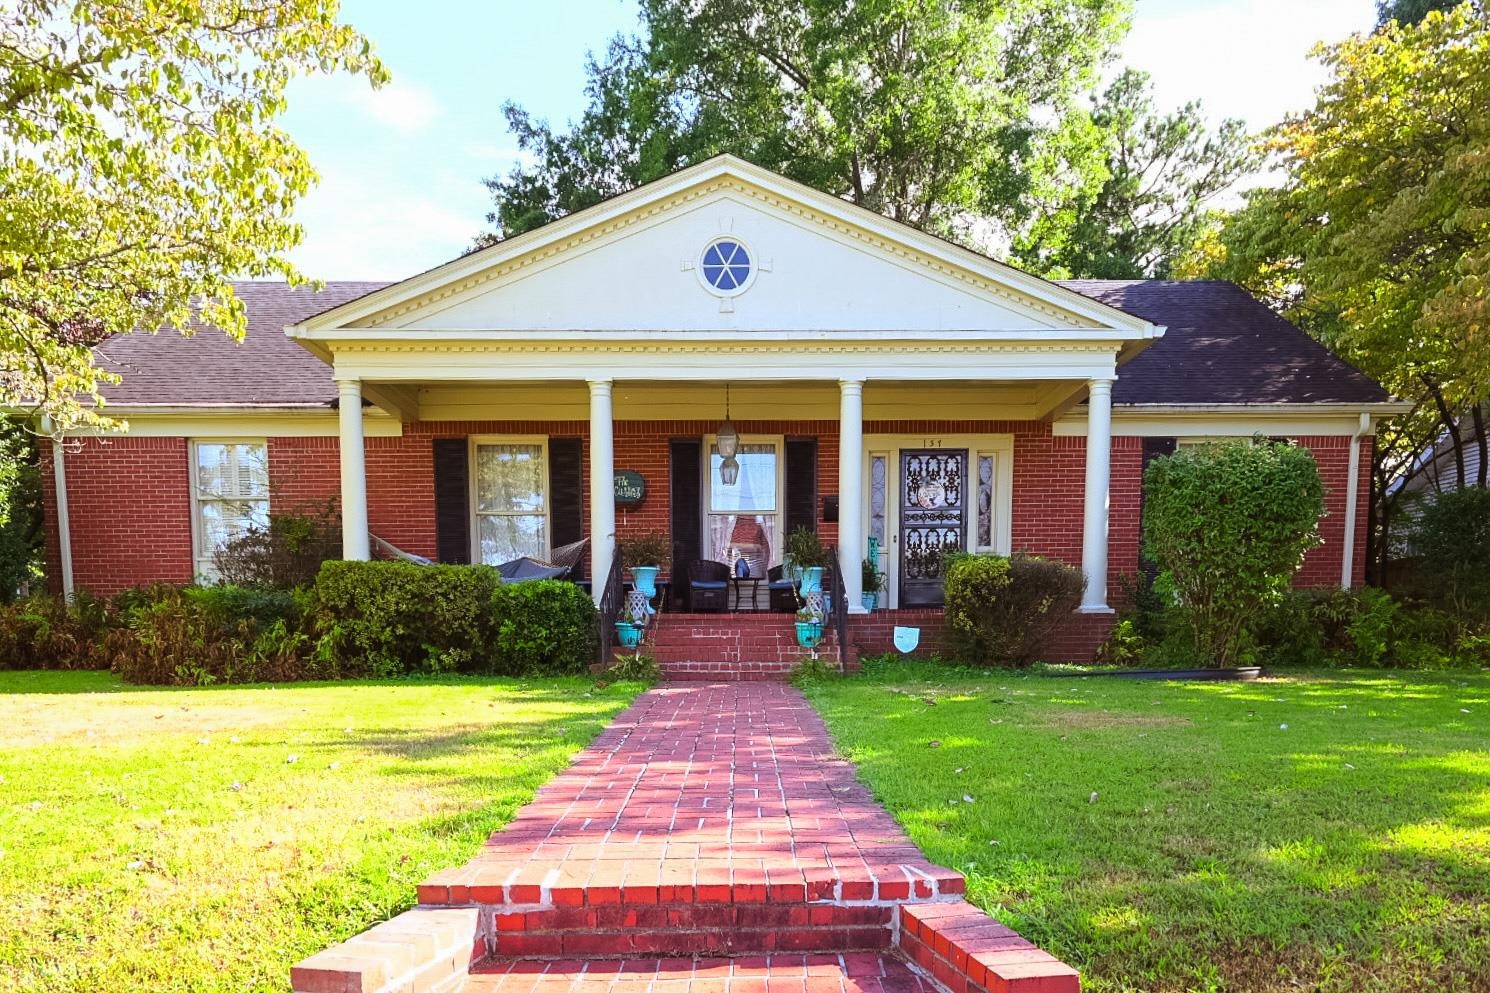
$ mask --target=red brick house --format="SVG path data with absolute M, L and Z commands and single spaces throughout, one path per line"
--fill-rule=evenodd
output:
M 139 583 L 211 574 L 213 547 L 248 524 L 330 498 L 340 499 L 347 558 L 369 557 L 370 534 L 414 554 L 445 562 L 499 562 L 590 538 L 589 575 L 607 576 L 616 539 L 651 530 L 669 532 L 681 559 L 763 557 L 779 563 L 785 534 L 805 524 L 839 547 L 854 640 L 880 648 L 897 620 L 924 625 L 933 648 L 940 588 L 930 565 L 944 547 L 1040 553 L 1081 566 L 1089 577 L 1084 603 L 1053 655 L 1083 658 L 1110 626 L 1109 589 L 1137 568 L 1143 461 L 1194 440 L 1262 435 L 1295 439 L 1315 454 L 1329 489 L 1323 545 L 1308 555 L 1300 583 L 1359 584 L 1373 431 L 1378 418 L 1400 409 L 1382 389 L 1229 283 L 1045 281 L 732 158 L 719 157 L 536 230 L 391 285 L 335 282 L 319 292 L 260 282 L 240 285 L 251 328 L 242 345 L 214 333 L 124 336 L 103 347 L 104 364 L 124 375 L 107 397 L 128 433 L 73 439 L 47 476 L 49 555 L 57 585 L 109 594 Z M 860 562 L 873 546 L 888 583 L 872 616 L 860 616 Z M 716 436 L 727 418 L 740 436 L 734 474 L 724 474 Z M 614 475 L 629 469 L 645 488 L 640 500 L 617 501 Z M 753 650 L 750 635 L 734 635 L 723 655 L 741 659 Z

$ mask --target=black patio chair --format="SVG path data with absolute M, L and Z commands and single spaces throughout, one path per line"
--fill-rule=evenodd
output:
M 798 609 L 797 580 L 786 578 L 784 565 L 778 565 L 767 571 L 769 607 L 770 612 L 793 613 Z
M 686 601 L 688 612 L 727 610 L 730 574 L 728 566 L 716 561 L 696 559 L 687 563 Z

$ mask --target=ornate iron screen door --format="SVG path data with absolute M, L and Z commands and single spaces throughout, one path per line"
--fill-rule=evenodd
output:
M 966 545 L 968 451 L 964 450 L 900 450 L 900 579 L 899 604 L 903 607 L 940 605 L 943 601 L 942 559 L 946 552 L 964 549 Z

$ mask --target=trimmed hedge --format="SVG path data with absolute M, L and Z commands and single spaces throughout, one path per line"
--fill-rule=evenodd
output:
M 959 660 L 978 665 L 1021 666 L 1032 663 L 1059 626 L 1079 604 L 1086 583 L 1080 570 L 1066 564 L 1029 555 L 1016 555 L 1011 558 L 993 555 L 960 554 L 949 557 L 945 579 L 946 624 Z
M 500 586 L 494 591 L 491 602 L 492 614 L 497 624 L 494 651 L 494 672 L 505 674 L 560 674 L 585 672 L 598 654 L 598 615 L 590 596 L 574 583 L 556 580 L 537 580 Z
M 501 582 L 496 569 L 484 566 L 422 565 L 401 561 L 375 562 L 330 561 L 323 564 L 312 590 L 319 657 L 342 671 L 377 676 L 463 672 L 488 673 L 495 671 L 492 644 L 495 626 L 490 603 Z

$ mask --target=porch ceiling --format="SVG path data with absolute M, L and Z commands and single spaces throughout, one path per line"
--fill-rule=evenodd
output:
M 1062 412 L 1084 395 L 1085 380 L 982 381 L 951 379 L 942 381 L 870 380 L 864 386 L 864 417 L 866 421 L 922 419 L 1040 420 Z M 582 421 L 589 417 L 589 392 L 584 380 L 537 383 L 513 382 L 397 385 L 391 389 L 399 398 L 402 419 L 431 421 L 532 420 L 539 412 L 544 419 Z M 625 421 L 721 420 L 725 411 L 725 382 L 671 382 L 652 380 L 616 380 L 613 389 L 614 419 Z M 736 421 L 838 420 L 840 407 L 837 381 L 729 381 L 729 413 Z M 365 387 L 375 403 L 389 386 L 371 380 Z

